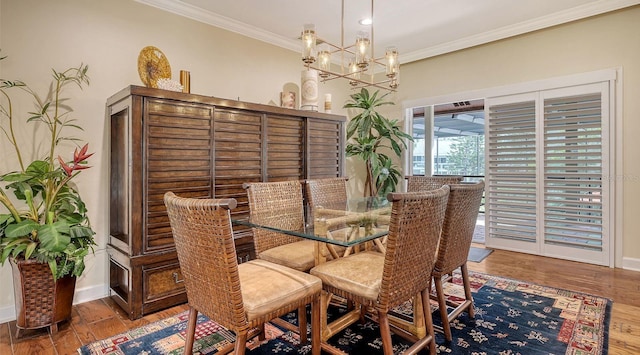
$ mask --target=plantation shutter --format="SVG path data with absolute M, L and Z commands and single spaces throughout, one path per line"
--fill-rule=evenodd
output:
M 602 190 L 603 171 L 602 156 L 602 98 L 600 93 L 544 99 L 544 239 L 546 244 L 570 246 L 599 251 L 603 249 L 602 236 L 603 229 Z
M 487 163 L 486 224 L 487 246 L 604 265 L 610 265 L 610 247 L 612 180 L 604 178 L 612 175 L 614 160 L 610 147 L 609 82 L 601 82 L 557 89 L 543 90 L 529 93 L 490 98 L 485 101 L 488 148 L 485 154 Z
M 536 131 L 535 100 L 520 101 L 499 103 L 489 106 L 488 143 L 488 187 L 485 194 L 489 217 L 485 223 L 488 224 L 490 237 L 533 243 L 536 241 Z

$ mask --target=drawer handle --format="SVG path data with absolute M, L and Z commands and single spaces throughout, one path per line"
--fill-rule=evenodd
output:
M 172 275 L 175 283 L 177 284 L 182 283 L 186 280 L 183 279 L 179 280 L 179 277 L 177 272 L 174 272 Z

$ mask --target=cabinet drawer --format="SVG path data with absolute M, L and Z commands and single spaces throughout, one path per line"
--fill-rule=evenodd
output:
M 179 264 L 177 260 L 167 263 L 151 265 L 143 268 L 143 280 L 144 298 L 143 303 L 151 302 L 177 295 L 185 292 L 184 280 L 181 273 Z

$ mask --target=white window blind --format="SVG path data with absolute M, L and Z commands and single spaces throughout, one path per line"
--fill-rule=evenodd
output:
M 536 242 L 536 128 L 535 101 L 518 102 L 492 105 L 488 110 L 489 115 L 488 134 L 488 189 L 486 193 L 489 216 L 487 223 L 490 237 L 517 240 L 527 242 Z
M 601 93 L 566 97 L 544 99 L 544 239 L 547 244 L 570 246 L 601 251 L 602 247 L 602 178 L 603 174 L 602 153 L 602 113 Z
M 610 265 L 611 198 L 611 181 L 604 178 L 611 175 L 614 160 L 611 156 L 609 91 L 607 82 L 603 82 L 490 98 L 485 101 L 488 148 L 487 154 L 486 231 L 488 246 L 605 265 Z

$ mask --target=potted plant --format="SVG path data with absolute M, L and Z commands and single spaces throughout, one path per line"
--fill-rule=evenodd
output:
M 8 258 L 12 264 L 18 329 L 27 329 L 51 326 L 52 332 L 57 331 L 57 322 L 70 318 L 71 308 L 75 286 L 75 278 L 83 273 L 85 267 L 84 258 L 95 244 L 85 205 L 72 181 L 82 170 L 88 168 L 87 160 L 92 154 L 87 153 L 88 145 L 76 149 L 72 159 L 64 160 L 57 151 L 61 142 L 77 142 L 76 138 L 65 135 L 68 130 L 82 128 L 68 115 L 72 111 L 66 98 L 62 97 L 63 91 L 70 85 L 82 86 L 89 83 L 86 64 L 63 71 L 53 70 L 53 79 L 47 96 L 42 98 L 22 81 L 0 79 L 0 132 L 13 148 L 18 167 L 15 171 L 0 174 L 0 261 L 3 265 Z M 19 125 L 27 125 L 34 128 L 33 137 L 38 137 L 36 131 L 44 127 L 49 140 L 43 141 L 48 150 L 44 156 L 27 163 L 23 151 L 24 147 L 38 146 L 29 142 L 18 142 L 17 134 Z M 13 110 L 11 93 L 24 92 L 34 100 L 36 110 L 19 119 Z
M 389 93 L 379 96 L 378 90 L 371 95 L 366 88 L 362 88 L 360 92 L 350 95 L 350 99 L 343 108 L 354 108 L 362 111 L 351 119 L 347 126 L 347 139 L 346 152 L 347 156 L 358 156 L 366 163 L 365 196 L 385 196 L 396 189 L 401 173 L 393 163 L 392 159 L 384 151 L 391 151 L 399 158 L 403 150 L 407 148 L 407 141 L 413 141 L 412 137 L 400 129 L 397 120 L 389 120 L 377 111 L 378 106 L 393 104 L 393 102 L 383 100 Z

